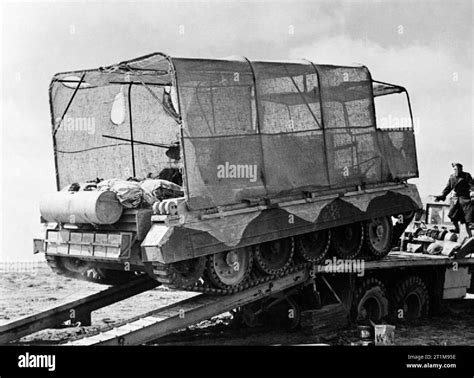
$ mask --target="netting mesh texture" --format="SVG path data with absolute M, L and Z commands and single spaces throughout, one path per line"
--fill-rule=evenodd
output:
M 115 177 L 126 178 L 133 176 L 143 178 L 150 174 L 155 177 L 163 168 L 179 166 L 174 160 L 169 158 L 166 154 L 167 149 L 157 145 L 179 142 L 179 125 L 166 113 L 149 92 L 150 89 L 158 99 L 162 98 L 164 89 L 160 87 L 151 87 L 147 89 L 140 85 L 132 85 L 130 92 L 128 85 L 111 84 L 106 86 L 79 89 L 55 135 L 58 173 L 60 189 L 73 182 L 81 182 L 97 178 L 111 178 Z M 53 90 L 54 115 L 58 123 L 74 91 L 59 82 Z M 117 124 L 112 121 L 111 116 L 112 111 L 119 112 Z M 135 141 L 133 145 L 134 155 L 135 175 L 133 171 L 131 138 Z M 131 108 L 133 131 L 130 127 L 129 95 L 131 98 Z
M 61 186 L 95 178 L 128 177 L 133 175 L 132 163 L 134 159 L 136 177 L 145 177 L 170 167 L 185 168 L 185 187 L 190 207 L 205 208 L 241 202 L 246 199 L 273 197 L 292 192 L 346 187 L 365 184 L 385 182 L 418 176 L 413 129 L 376 129 L 372 83 L 369 71 L 364 67 L 347 67 L 316 65 L 309 62 L 292 63 L 250 62 L 246 60 L 213 60 L 172 58 L 174 72 L 162 55 L 134 61 L 116 68 L 86 72 L 83 86 L 78 89 L 62 123 L 56 134 L 57 168 Z M 54 118 L 61 117 L 76 89 L 56 81 L 50 90 Z M 177 91 L 175 110 L 180 110 L 182 125 L 163 106 L 164 93 L 172 84 Z M 164 149 L 154 145 L 181 143 L 181 160 L 171 159 Z M 129 91 L 127 80 L 134 83 L 131 88 L 131 108 L 133 131 L 130 125 Z M 133 160 L 130 140 L 133 134 L 133 140 L 146 142 L 153 145 L 135 144 Z M 123 101 L 123 113 L 112 115 L 114 106 Z M 69 75 L 63 74 L 55 78 L 64 79 Z M 122 118 L 118 125 L 114 117 Z
M 194 207 L 209 207 L 238 202 L 248 197 L 275 196 L 294 191 L 326 189 L 390 181 L 396 178 L 416 177 L 417 173 L 412 130 L 390 131 L 376 130 L 371 76 L 365 67 L 316 66 L 310 63 L 283 63 L 236 61 L 230 62 L 174 59 L 178 80 L 178 88 L 183 111 L 185 156 L 190 204 Z

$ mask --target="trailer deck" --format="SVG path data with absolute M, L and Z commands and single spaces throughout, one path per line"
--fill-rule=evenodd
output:
M 268 297 L 281 296 L 290 289 L 313 282 L 314 277 L 309 266 L 291 274 L 231 295 L 223 295 L 200 294 L 164 307 L 159 307 L 137 317 L 132 318 L 113 328 L 98 333 L 67 342 L 63 345 L 132 345 L 143 344 L 218 315 Z M 90 313 L 95 310 L 131 297 L 156 287 L 159 283 L 147 277 L 143 276 L 125 284 L 111 287 L 98 293 L 72 300 L 58 305 L 33 315 L 21 318 L 0 326 L 0 345 L 44 329 L 54 327 L 66 320 L 78 320 L 83 319 L 90 321 Z M 445 256 L 424 255 L 419 253 L 397 252 L 392 252 L 381 260 L 364 262 L 366 271 L 371 271 L 385 269 L 398 269 L 420 267 L 450 267 L 456 263 L 460 267 L 474 267 L 474 258 L 452 259 Z M 324 265 L 319 265 L 318 273 L 324 274 Z
M 446 256 L 421 254 L 422 253 L 400 252 L 391 252 L 389 255 L 382 259 L 377 261 L 369 261 L 365 262 L 365 268 L 366 270 L 398 268 L 421 266 L 433 266 L 452 265 L 456 263 L 460 266 L 474 265 L 474 258 L 453 259 Z

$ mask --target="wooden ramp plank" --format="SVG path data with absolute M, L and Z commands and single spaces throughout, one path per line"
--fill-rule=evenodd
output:
M 131 281 L 121 285 L 114 286 L 93 294 L 79 297 L 78 299 L 70 299 L 59 304 L 46 309 L 33 315 L 19 318 L 0 326 L 0 344 L 5 344 L 11 341 L 36 332 L 45 329 L 57 326 L 62 322 L 70 319 L 70 311 L 74 310 L 77 315 L 91 312 L 141 293 L 156 287 L 160 284 L 147 276 L 142 276 Z
M 95 335 L 69 342 L 62 345 L 136 345 L 143 344 L 202 321 L 273 294 L 275 294 L 293 286 L 298 285 L 308 280 L 309 272 L 305 269 L 281 278 L 232 295 L 224 296 L 213 296 L 206 294 L 201 294 L 167 307 L 158 309 L 142 316 L 146 323 L 140 323 L 141 319 L 135 321 L 145 326 L 133 329 L 130 323 L 102 333 L 99 338 Z M 184 313 L 180 310 L 187 309 Z M 126 332 L 120 333 L 122 329 Z

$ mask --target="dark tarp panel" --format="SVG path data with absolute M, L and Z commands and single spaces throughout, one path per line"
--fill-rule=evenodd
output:
M 257 130 L 253 76 L 251 68 L 247 61 L 231 61 L 184 59 L 173 59 L 177 78 L 177 84 L 183 120 L 183 135 L 187 188 L 190 206 L 200 208 L 240 202 L 247 198 L 263 197 L 266 193 L 261 176 L 263 168 L 260 137 Z
M 260 131 L 262 137 L 265 181 L 268 195 L 272 196 L 291 191 L 323 188 L 328 186 L 320 105 L 318 87 L 318 80 L 314 67 L 309 63 L 300 64 L 286 63 L 254 62 L 252 65 L 255 73 L 257 89 L 257 100 Z
M 381 181 L 381 155 L 377 143 L 372 90 L 372 82 L 368 70 L 364 67 L 341 67 L 317 65 L 321 89 L 321 100 L 326 142 L 330 187 L 340 187 L 358 185 L 366 183 L 375 183 Z
M 383 176 L 385 180 L 390 181 L 394 179 L 405 179 L 419 176 L 418 175 L 418 168 L 416 158 L 416 149 L 413 129 L 411 129 L 388 130 L 377 130 L 377 137 L 380 148 L 383 152 Z

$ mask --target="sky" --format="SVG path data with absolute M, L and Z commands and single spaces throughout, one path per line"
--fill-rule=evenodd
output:
M 55 190 L 54 168 L 48 96 L 48 86 L 53 75 L 58 72 L 103 66 L 158 51 L 176 56 L 217 58 L 236 55 L 263 60 L 309 59 L 317 63 L 344 64 L 364 64 L 370 69 L 374 79 L 403 85 L 409 91 L 416 124 L 416 139 L 420 177 L 410 181 L 417 184 L 422 197 L 440 193 L 451 171 L 450 162 L 461 161 L 467 171 L 474 172 L 473 98 L 473 17 L 471 1 L 368 0 L 364 1 L 189 1 L 123 2 L 101 1 L 56 2 L 1 2 L 0 165 L 0 260 L 21 261 L 41 258 L 32 254 L 32 239 L 39 230 L 39 198 L 44 194 Z

